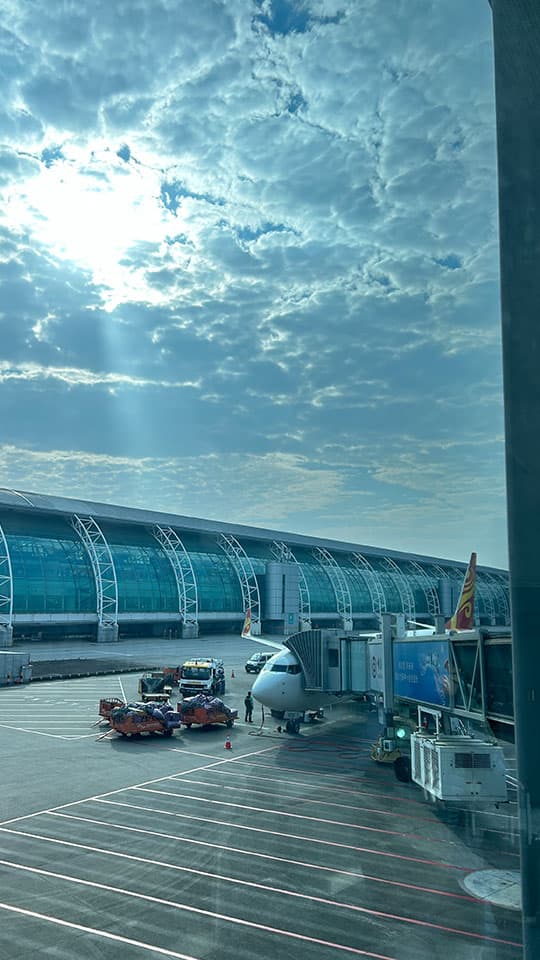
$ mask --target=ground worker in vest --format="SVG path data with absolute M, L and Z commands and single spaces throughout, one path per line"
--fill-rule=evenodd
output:
M 244 700 L 245 708 L 245 722 L 252 723 L 252 716 L 254 701 L 250 690 L 248 692 Z

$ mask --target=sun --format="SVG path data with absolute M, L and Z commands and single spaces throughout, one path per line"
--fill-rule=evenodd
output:
M 59 260 L 71 261 L 90 271 L 96 284 L 103 288 L 109 306 L 120 299 L 139 299 L 144 293 L 144 298 L 157 302 L 164 295 L 148 287 L 145 277 L 149 256 L 157 256 L 171 229 L 178 231 L 178 216 L 171 225 L 171 215 L 159 201 L 159 168 L 127 161 L 106 146 L 94 144 L 85 148 L 62 148 L 61 155 L 48 165 L 42 164 L 38 174 L 18 183 L 8 200 L 6 214 L 12 225 L 29 232 L 36 244 L 44 246 L 50 254 Z

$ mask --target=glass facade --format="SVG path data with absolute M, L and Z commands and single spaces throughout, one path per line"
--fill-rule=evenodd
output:
M 13 580 L 13 617 L 29 615 L 33 618 L 69 615 L 97 615 L 96 587 L 91 561 L 85 545 L 66 518 L 22 511 L 2 512 L 0 519 L 10 554 Z M 178 619 L 180 607 L 175 572 L 166 552 L 147 526 L 134 523 L 104 521 L 99 524 L 112 554 L 118 587 L 118 616 L 149 618 L 154 614 Z M 241 585 L 235 562 L 221 547 L 219 533 L 176 530 L 191 561 L 197 587 L 199 615 L 210 614 L 214 622 L 221 615 L 242 614 L 243 602 Z M 423 574 L 412 561 L 401 559 L 394 560 L 398 570 L 392 568 L 383 557 L 369 555 L 368 560 L 384 596 L 384 606 L 388 612 L 401 612 L 406 591 L 400 576 L 404 577 L 414 598 L 415 615 L 424 618 L 433 612 L 434 598 L 430 594 L 428 582 L 439 597 L 446 596 L 444 606 L 454 605 L 461 588 L 464 570 L 447 563 L 419 562 Z M 331 574 L 308 547 L 290 546 L 305 578 L 309 594 L 312 618 L 316 621 L 318 615 L 337 616 L 337 603 Z M 476 612 L 481 622 L 503 624 L 509 620 L 508 581 L 503 572 L 477 572 Z M 368 577 L 347 552 L 334 550 L 332 554 L 345 578 L 351 598 L 351 614 L 359 616 L 372 614 L 374 605 Z M 275 560 L 271 540 L 244 538 L 242 546 L 249 561 L 248 570 L 256 575 L 264 605 L 264 581 L 267 563 Z M 452 610 L 442 609 L 445 616 Z
M 30 522 L 23 516 L 19 517 L 8 515 L 2 522 L 11 561 L 13 581 L 13 614 L 65 614 L 96 613 L 96 590 L 91 564 L 83 544 L 67 524 L 34 519 Z
M 312 615 L 319 613 L 337 612 L 336 597 L 330 579 L 320 563 L 306 551 L 295 551 L 295 555 L 301 564 L 306 581 L 310 597 Z
M 371 596 L 366 581 L 361 572 L 358 568 L 351 566 L 340 564 L 342 570 L 346 578 L 349 588 L 353 612 L 368 612 L 372 611 L 373 607 Z

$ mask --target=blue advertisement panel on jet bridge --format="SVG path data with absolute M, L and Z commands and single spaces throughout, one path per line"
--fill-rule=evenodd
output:
M 394 697 L 447 707 L 450 703 L 450 653 L 448 640 L 413 640 L 393 641 Z

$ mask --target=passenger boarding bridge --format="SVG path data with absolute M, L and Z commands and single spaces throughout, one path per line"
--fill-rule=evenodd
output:
M 392 639 L 393 699 L 410 705 L 420 703 L 440 708 L 464 719 L 479 720 L 512 727 L 514 723 L 511 632 L 508 627 L 480 627 L 463 633 L 405 636 L 394 635 Z M 301 631 L 283 641 L 299 660 L 303 671 L 306 691 L 339 696 L 383 692 L 383 638 L 329 629 Z

